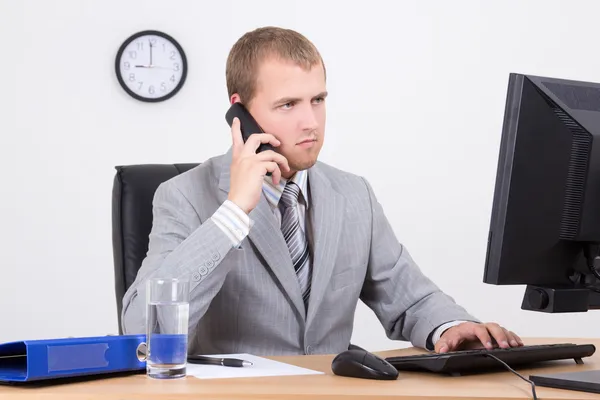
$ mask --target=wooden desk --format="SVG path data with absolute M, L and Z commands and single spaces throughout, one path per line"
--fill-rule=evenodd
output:
M 74 383 L 35 387 L 16 387 L 0 386 L 0 399 L 95 400 L 130 399 L 144 400 L 153 399 L 167 400 L 172 399 L 303 399 L 449 399 L 460 400 L 487 399 L 531 399 L 531 386 L 510 372 L 502 372 L 461 377 L 453 377 L 422 373 L 401 373 L 397 381 L 376 381 L 335 376 L 331 372 L 330 364 L 333 356 L 314 356 L 272 357 L 277 360 L 325 372 L 325 375 L 207 380 L 202 380 L 192 377 L 168 381 L 149 379 L 144 374 Z M 526 344 L 571 342 L 576 343 L 594 343 L 599 351 L 592 357 L 584 359 L 585 365 L 577 365 L 572 361 L 558 361 L 534 370 L 519 370 L 525 377 L 532 373 L 548 373 L 600 369 L 600 339 L 560 339 L 525 339 Z M 537 387 L 538 398 L 545 400 L 558 399 L 582 400 L 587 399 L 600 399 L 600 394 Z M 422 351 L 413 348 L 377 353 L 383 356 L 415 354 Z

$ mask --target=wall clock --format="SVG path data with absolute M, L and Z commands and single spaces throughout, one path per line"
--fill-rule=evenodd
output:
M 117 78 L 122 88 L 135 99 L 146 102 L 158 102 L 166 100 L 177 94 L 184 84 L 187 76 L 188 66 L 186 56 L 182 47 L 174 38 L 163 32 L 152 30 L 146 30 L 134 34 L 125 40 L 118 50 L 115 62 L 115 67 Z

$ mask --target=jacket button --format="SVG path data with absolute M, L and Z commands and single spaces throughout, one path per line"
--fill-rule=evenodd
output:
M 208 273 L 208 268 L 205 266 L 201 266 L 199 269 L 199 271 L 200 275 L 204 276 L 205 275 Z
M 313 353 L 313 349 L 310 345 L 306 347 L 306 354 L 309 355 Z
M 194 272 L 192 275 L 192 280 L 196 282 L 200 280 L 201 279 L 201 275 L 197 272 Z
M 218 261 L 220 257 L 221 256 L 217 253 L 213 253 L 211 257 L 213 261 Z
M 212 260 L 208 260 L 204 265 L 208 268 L 212 268 L 214 265 L 214 261 Z

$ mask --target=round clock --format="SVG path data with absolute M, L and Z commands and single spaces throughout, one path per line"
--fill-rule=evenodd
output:
M 169 99 L 179 91 L 185 82 L 188 68 L 186 56 L 181 46 L 174 38 L 162 32 L 151 30 L 147 30 L 135 34 L 128 38 L 120 47 L 117 53 L 115 64 L 116 73 L 119 83 L 126 92 L 137 100 L 148 102 L 159 102 Z

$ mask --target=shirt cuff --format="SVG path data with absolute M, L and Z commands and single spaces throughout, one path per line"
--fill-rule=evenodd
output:
M 433 347 L 434 347 L 441 337 L 446 330 L 454 326 L 456 326 L 464 322 L 468 322 L 469 321 L 457 320 L 456 321 L 452 321 L 445 323 L 441 325 L 436 329 L 435 329 L 431 338 L 431 343 Z
M 230 200 L 226 200 L 213 215 L 211 218 L 218 227 L 230 238 L 233 247 L 239 248 L 241 243 L 248 234 L 250 229 L 254 223 L 246 213 L 234 203 Z

